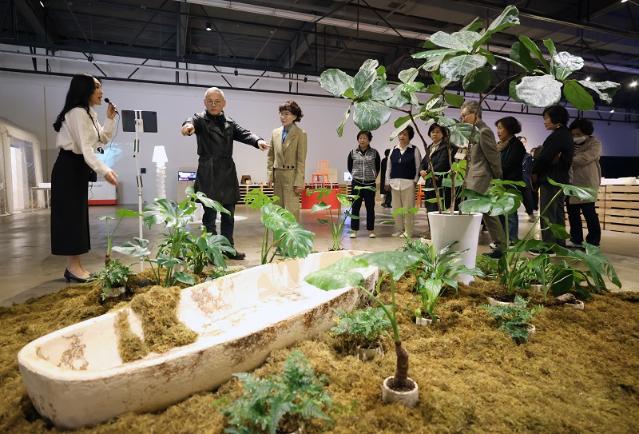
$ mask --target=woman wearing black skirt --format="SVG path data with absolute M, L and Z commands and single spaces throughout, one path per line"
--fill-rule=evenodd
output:
M 64 107 L 53 125 L 57 133 L 56 146 L 61 149 L 52 170 L 51 213 L 51 254 L 67 256 L 67 266 L 63 275 L 66 281 L 84 282 L 91 275 L 81 264 L 80 256 L 90 250 L 90 242 L 88 212 L 88 182 L 93 173 L 102 175 L 111 185 L 117 185 L 118 179 L 115 172 L 95 157 L 94 149 L 100 143 L 108 144 L 115 126 L 116 107 L 110 103 L 107 109 L 107 119 L 103 128 L 97 120 L 97 114 L 91 107 L 101 104 L 103 95 L 101 83 L 95 78 L 89 75 L 75 75 L 71 81 Z

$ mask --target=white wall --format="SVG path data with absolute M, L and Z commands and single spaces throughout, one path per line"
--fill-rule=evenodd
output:
M 167 197 L 176 199 L 177 168 L 196 167 L 197 161 L 195 137 L 182 137 L 179 132 L 181 124 L 186 117 L 202 110 L 203 88 L 172 85 L 149 84 L 108 80 L 103 81 L 104 93 L 122 109 L 152 110 L 158 113 L 158 133 L 142 135 L 140 165 L 146 168 L 144 198 L 148 202 L 155 196 L 154 167 L 151 158 L 154 145 L 165 145 L 169 160 L 167 167 Z M 342 138 L 337 137 L 335 130 L 347 107 L 346 101 L 330 98 L 243 91 L 230 89 L 225 91 L 227 99 L 226 113 L 240 124 L 268 140 L 273 129 L 279 125 L 277 106 L 287 99 L 295 99 L 302 108 L 305 117 L 299 125 L 308 132 L 309 140 L 306 175 L 308 180 L 319 159 L 326 159 L 337 169 L 338 177 L 346 168 L 347 151 L 356 145 L 356 127 L 349 121 Z M 70 79 L 66 77 L 7 72 L 0 72 L 0 115 L 39 137 L 42 145 L 44 179 L 48 181 L 57 153 L 55 146 L 55 132 L 51 126 L 63 104 Z M 639 132 L 637 124 L 595 122 L 596 134 L 603 140 L 603 155 L 639 156 Z M 124 152 L 114 168 L 119 174 L 122 185 L 119 192 L 120 203 L 136 203 L 134 160 L 131 158 L 133 134 L 121 132 L 121 124 L 114 141 L 121 146 Z M 266 180 L 266 153 L 236 142 L 234 154 L 238 176 L 249 173 L 256 182 Z M 522 123 L 530 146 L 540 145 L 546 135 L 540 115 L 515 115 Z M 387 138 L 394 128 L 391 121 L 374 133 L 373 146 L 382 151 L 391 145 Z M 483 116 L 491 127 L 497 119 L 508 114 L 487 112 Z M 105 106 L 96 108 L 102 121 L 104 116 Z M 307 87 L 317 86 L 310 82 L 302 84 Z

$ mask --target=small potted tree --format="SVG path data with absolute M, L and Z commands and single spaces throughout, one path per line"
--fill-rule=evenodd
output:
M 362 291 L 381 308 L 391 324 L 396 356 L 396 367 L 395 374 L 384 379 L 382 386 L 382 400 L 387 403 L 392 402 L 398 402 L 409 407 L 415 406 L 419 398 L 419 390 L 417 382 L 408 377 L 409 359 L 408 353 L 402 345 L 397 315 L 396 292 L 396 282 L 419 260 L 418 256 L 410 252 L 393 251 L 369 253 L 350 258 L 343 258 L 330 266 L 307 275 L 305 281 L 323 290 L 330 290 L 342 288 L 346 286 L 359 286 Z M 383 279 L 378 279 L 374 293 L 361 286 L 364 277 L 356 270 L 372 266 L 390 275 L 390 290 L 391 302 L 387 305 L 381 299 L 380 286 Z

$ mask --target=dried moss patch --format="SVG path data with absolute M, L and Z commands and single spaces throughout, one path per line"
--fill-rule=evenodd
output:
M 181 288 L 177 287 L 164 288 L 159 286 L 154 286 L 148 291 L 134 297 L 130 304 L 131 309 L 140 317 L 144 334 L 144 340 L 149 351 L 163 353 L 174 347 L 186 345 L 195 341 L 198 334 L 191 330 L 177 319 L 177 308 L 179 303 Z
M 128 311 L 122 311 L 117 314 L 115 326 L 116 333 L 118 337 L 118 348 L 121 358 L 125 362 L 129 362 L 143 358 L 150 352 L 147 346 L 137 335 L 132 332 L 128 319 Z

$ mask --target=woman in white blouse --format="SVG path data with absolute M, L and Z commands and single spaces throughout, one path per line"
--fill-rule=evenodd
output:
M 88 215 L 88 182 L 93 172 L 103 176 L 110 184 L 117 185 L 118 179 L 116 172 L 97 159 L 94 150 L 99 143 L 108 143 L 113 133 L 117 111 L 115 105 L 109 104 L 107 110 L 107 119 L 103 128 L 97 120 L 97 115 L 92 107 L 102 103 L 102 85 L 97 79 L 89 75 L 75 75 L 71 81 L 64 106 L 52 127 L 58 132 L 56 144 L 60 151 L 52 171 L 51 180 L 51 254 L 67 256 L 67 266 L 63 275 L 66 281 L 84 282 L 91 275 L 81 264 L 80 256 L 90 250 L 90 241 Z

